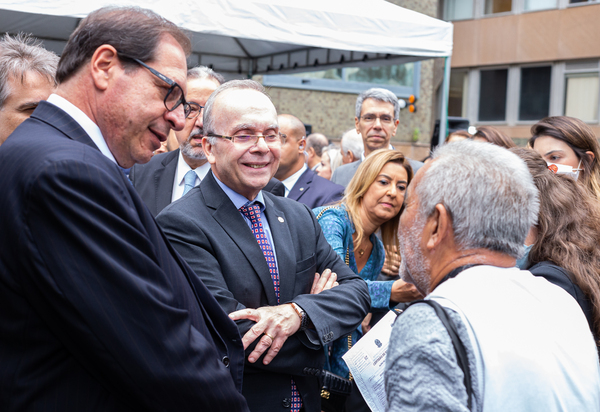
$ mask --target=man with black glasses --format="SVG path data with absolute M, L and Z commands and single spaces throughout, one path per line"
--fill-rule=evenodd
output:
M 171 129 L 182 130 L 193 105 L 186 103 L 186 55 L 190 50 L 190 41 L 176 25 L 149 11 L 137 8 L 105 8 L 89 14 L 72 34 L 58 64 L 56 93 L 40 105 L 0 148 L 0 229 L 0 382 L 0 410 L 121 411 L 248 411 L 246 401 L 240 393 L 244 353 L 238 330 L 190 268 L 170 246 L 145 205 L 121 170 L 148 161 Z
M 353 330 L 365 316 L 370 304 L 366 283 L 348 268 L 327 242 L 315 217 L 307 206 L 290 199 L 275 196 L 263 190 L 277 170 L 284 138 L 280 135 L 276 110 L 260 84 L 250 80 L 227 82 L 218 88 L 208 100 L 205 108 L 203 149 L 212 168 L 198 188 L 163 210 L 156 218 L 174 247 L 192 267 L 232 319 L 236 320 L 246 351 L 243 391 L 252 412 L 283 410 L 317 412 L 321 409 L 317 377 L 307 375 L 308 368 L 321 369 L 324 362 L 324 345 Z
M 131 170 L 129 177 L 138 192 L 154 216 L 172 202 L 176 201 L 194 187 L 198 185 L 210 169 L 210 167 L 203 152 L 201 143 L 203 135 L 203 119 L 202 112 L 207 100 L 212 92 L 225 81 L 223 76 L 204 66 L 198 66 L 187 71 L 187 91 L 186 98 L 191 106 L 191 110 L 185 121 L 184 129 L 174 132 L 180 147 L 170 152 L 154 156 L 149 163 L 135 165 Z

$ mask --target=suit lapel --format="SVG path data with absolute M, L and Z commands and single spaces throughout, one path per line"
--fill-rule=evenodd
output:
M 45 101 L 41 101 L 31 117 L 35 118 L 48 124 L 71 139 L 82 143 L 97 149 L 99 150 L 90 137 L 78 123 L 69 115 L 66 112 L 54 105 Z
M 276 206 L 271 197 L 264 193 L 263 194 L 266 206 L 265 212 L 273 238 L 273 243 L 281 247 L 275 249 L 276 253 L 280 283 L 280 303 L 289 302 L 293 297 L 295 282 L 295 277 L 296 263 L 294 251 L 293 242 L 284 211 Z
M 312 183 L 315 173 L 311 170 L 307 169 L 299 178 L 293 187 L 288 194 L 288 198 L 298 201 L 310 188 L 310 184 Z
M 180 148 L 168 154 L 161 162 L 162 167 L 154 171 L 154 181 L 156 192 L 156 198 L 157 210 L 162 210 L 171 203 L 173 189 L 173 185 L 178 162 L 179 152 Z
M 208 208 L 212 210 L 212 216 L 234 242 L 245 256 L 257 275 L 264 289 L 269 305 L 277 305 L 277 301 L 269 269 L 263 253 L 253 233 L 240 213 L 235 207 L 227 195 L 223 191 L 216 182 L 212 172 L 209 172 L 203 180 L 200 187 L 204 201 Z

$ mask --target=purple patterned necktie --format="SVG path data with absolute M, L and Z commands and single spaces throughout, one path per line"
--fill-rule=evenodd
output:
M 260 205 L 255 203 L 253 204 L 242 206 L 239 210 L 244 216 L 250 220 L 251 224 L 251 229 L 256 238 L 259 245 L 264 255 L 269 268 L 278 304 L 280 300 L 279 275 L 272 247 L 268 237 L 264 231 L 260 216 Z M 291 397 L 291 412 L 299 412 L 302 405 L 301 397 L 292 378 L 291 385 L 292 392 Z

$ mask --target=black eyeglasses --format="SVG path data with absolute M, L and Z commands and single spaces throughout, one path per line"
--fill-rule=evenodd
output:
M 199 116 L 199 115 L 204 107 L 204 106 L 201 105 L 195 102 L 188 102 L 190 109 L 189 114 L 185 117 L 188 119 L 194 119 Z
M 179 105 L 183 105 L 185 117 L 189 116 L 192 109 L 185 99 L 183 90 L 179 84 L 146 64 L 140 60 L 126 55 L 121 52 L 117 51 L 119 56 L 135 62 L 149 70 L 153 74 L 162 80 L 170 86 L 164 99 L 165 108 L 169 111 L 173 111 L 179 107 Z

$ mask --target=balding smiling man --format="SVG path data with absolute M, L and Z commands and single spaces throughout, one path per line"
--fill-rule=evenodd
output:
M 333 183 L 319 176 L 305 165 L 305 148 L 306 144 L 305 135 L 306 131 L 303 123 L 295 116 L 288 114 L 280 114 L 278 118 L 280 133 L 286 135 L 285 141 L 282 145 L 280 162 L 275 177 L 285 185 L 285 196 L 298 201 L 306 205 L 311 209 L 320 206 L 335 202 L 341 199 L 343 195 L 344 187 Z

